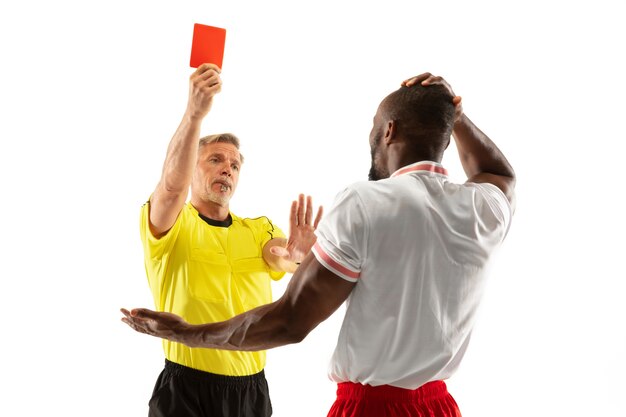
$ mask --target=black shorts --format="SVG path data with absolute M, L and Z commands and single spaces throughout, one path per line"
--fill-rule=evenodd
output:
M 149 402 L 149 417 L 266 417 L 271 416 L 272 410 L 267 382 L 263 371 L 257 374 L 249 376 L 226 376 L 209 373 L 183 366 L 166 360 L 165 367 L 157 380 L 152 397 Z

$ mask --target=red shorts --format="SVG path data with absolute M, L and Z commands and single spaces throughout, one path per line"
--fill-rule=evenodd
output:
M 419 417 L 462 417 L 455 401 L 447 390 L 446 384 L 442 381 L 432 381 L 414 390 L 404 389 L 387 385 L 377 386 L 364 385 L 357 383 L 347 382 L 338 384 L 337 399 L 328 413 L 328 417 Z

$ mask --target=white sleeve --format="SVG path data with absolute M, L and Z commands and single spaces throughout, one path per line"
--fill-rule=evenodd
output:
M 482 205 L 481 213 L 478 213 L 487 228 L 492 230 L 497 229 L 501 229 L 501 242 L 505 238 L 508 232 L 513 214 L 511 204 L 503 192 L 495 185 L 488 183 L 475 183 L 474 186 L 478 189 L 486 204 Z
M 347 188 L 336 196 L 333 206 L 320 223 L 316 231 L 317 241 L 312 250 L 318 261 L 328 269 L 340 277 L 352 282 L 357 282 L 360 275 L 362 263 L 366 256 L 368 223 L 364 205 L 358 195 L 353 189 Z

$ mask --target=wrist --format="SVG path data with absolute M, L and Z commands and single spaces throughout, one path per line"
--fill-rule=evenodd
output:
M 284 264 L 283 271 L 289 273 L 293 274 L 298 268 L 300 264 L 299 262 L 287 261 Z
M 455 116 L 455 125 L 459 123 L 465 123 L 467 119 L 466 113 L 462 112 L 456 115 Z
M 200 326 L 188 324 L 179 332 L 179 339 L 180 337 L 179 343 L 183 344 L 189 347 L 197 347 L 201 346 L 201 333 L 199 327 Z
M 453 129 L 453 133 L 454 133 L 466 126 L 468 119 L 465 114 L 466 113 L 461 113 L 460 115 L 456 117 L 454 122 Z
M 199 111 L 188 108 L 187 109 L 184 114 L 184 118 L 188 123 L 193 124 L 200 124 L 204 118 L 208 113 L 207 112 L 203 112 Z

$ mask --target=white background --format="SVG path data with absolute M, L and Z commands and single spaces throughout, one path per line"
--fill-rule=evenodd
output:
M 518 208 L 507 240 L 494 260 L 489 284 L 470 348 L 460 369 L 447 383 L 466 417 L 507 416 L 626 416 L 623 395 L 626 388 L 624 278 L 624 116 L 625 84 L 623 2 L 600 0 L 594 2 L 376 1 L 131 1 L 4 1 L 0 7 L 0 67 L 1 295 L 2 333 L 0 345 L 2 416 L 142 416 L 164 358 L 158 340 L 134 333 L 119 321 L 119 307 L 153 307 L 143 267 L 138 228 L 139 208 L 156 185 L 167 146 L 186 105 L 192 23 L 203 23 L 227 28 L 222 90 L 202 128 L 204 134 L 231 130 L 241 138 L 246 161 L 231 209 L 240 216 L 267 215 L 287 230 L 289 202 L 302 191 L 329 209 L 336 193 L 349 183 L 365 179 L 369 168 L 368 132 L 379 101 L 407 77 L 427 71 L 444 76 L 464 99 L 465 111 L 500 147 L 518 172 Z M 276 416 L 325 416 L 334 398 L 335 386 L 326 378 L 326 367 L 335 343 L 343 308 L 300 344 L 269 351 L 267 371 Z M 454 180 L 465 180 L 453 146 L 443 160 Z M 275 296 L 280 296 L 289 277 L 275 287 Z

